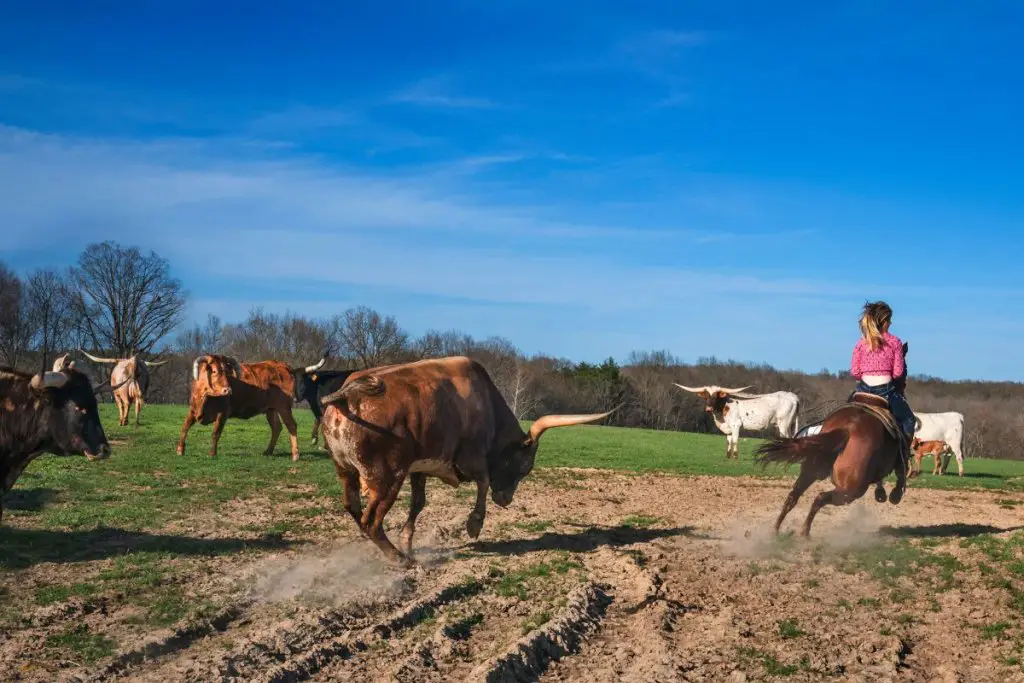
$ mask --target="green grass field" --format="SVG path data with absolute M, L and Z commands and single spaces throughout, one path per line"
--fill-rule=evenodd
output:
M 101 407 L 108 438 L 114 442 L 114 453 L 108 461 L 93 463 L 79 457 L 42 456 L 31 465 L 5 499 L 6 515 L 24 518 L 40 530 L 82 531 L 105 526 L 134 531 L 162 529 L 171 519 L 180 518 L 203 508 L 214 508 L 233 499 L 263 496 L 274 500 L 308 496 L 314 486 L 319 496 L 341 497 L 333 465 L 325 452 L 307 443 L 313 420 L 308 410 L 297 409 L 301 455 L 299 462 L 290 461 L 287 433 L 283 431 L 273 458 L 261 455 L 270 435 L 264 417 L 227 422 L 216 459 L 208 457 L 211 428 L 196 425 L 190 433 L 185 457 L 174 454 L 185 406 L 156 405 L 145 408 L 141 427 L 117 427 L 113 405 L 105 404 Z M 589 467 L 634 472 L 662 472 L 686 475 L 711 475 L 794 476 L 797 469 L 771 468 L 764 472 L 751 461 L 756 440 L 742 440 L 740 460 L 725 461 L 723 436 L 602 427 L 580 427 L 555 430 L 545 435 L 537 459 L 537 467 Z M 966 477 L 924 475 L 912 482 L 915 487 L 1019 490 L 1024 487 L 1024 462 L 999 460 L 969 459 Z M 55 543 L 51 552 L 61 553 L 60 543 Z M 6 533 L 0 526 L 0 539 Z

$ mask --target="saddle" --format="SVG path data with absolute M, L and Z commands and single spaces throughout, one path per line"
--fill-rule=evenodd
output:
M 888 400 L 883 397 L 868 393 L 855 391 L 850 396 L 847 405 L 856 407 L 872 415 L 878 419 L 891 437 L 895 439 L 900 447 L 901 455 L 905 461 L 909 461 L 910 455 L 910 445 L 904 433 L 891 411 Z

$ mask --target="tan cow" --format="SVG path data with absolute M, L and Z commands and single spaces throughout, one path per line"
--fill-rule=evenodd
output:
M 271 438 L 264 455 L 271 455 L 276 445 L 283 421 L 290 435 L 292 459 L 297 460 L 299 456 L 296 426 L 292 413 L 294 378 L 290 366 L 280 361 L 265 361 L 254 363 L 240 363 L 232 357 L 220 355 L 205 355 L 194 360 L 193 377 L 189 411 L 183 426 L 177 449 L 178 456 L 184 454 L 187 433 L 195 422 L 214 425 L 209 456 L 216 456 L 219 439 L 227 417 L 248 419 L 257 415 L 265 415 L 271 427 Z
M 465 525 L 469 537 L 477 538 L 484 522 L 488 489 L 495 504 L 504 507 L 510 504 L 520 481 L 533 469 L 539 439 L 546 429 L 598 421 L 612 413 L 581 415 L 549 415 L 536 420 L 526 434 L 481 364 L 466 357 L 451 357 L 363 370 L 353 373 L 343 387 L 322 399 L 325 409 L 323 420 L 324 442 L 333 460 L 343 487 L 345 507 L 360 528 L 390 560 L 409 566 L 416 519 L 425 504 L 426 476 L 434 476 L 455 487 L 464 482 L 476 483 L 476 503 Z M 403 532 L 404 552 L 398 550 L 384 533 L 383 522 L 408 476 L 411 487 L 411 504 Z M 359 496 L 361 478 L 368 492 L 365 511 Z
M 129 358 L 118 359 L 97 357 L 80 350 L 88 359 L 96 363 L 114 365 L 111 374 L 110 385 L 120 387 L 112 393 L 117 404 L 120 426 L 127 426 L 129 413 L 133 403 L 135 410 L 135 427 L 139 426 L 139 416 L 149 385 L 149 368 L 161 366 L 169 361 L 146 361 L 136 354 Z
M 911 472 L 911 476 L 916 476 L 920 474 L 923 457 L 931 454 L 934 458 L 934 462 L 933 475 L 942 475 L 942 462 L 943 456 L 951 455 L 953 451 L 945 441 L 937 440 L 922 441 L 921 439 L 914 438 L 912 443 L 913 461 L 913 467 Z

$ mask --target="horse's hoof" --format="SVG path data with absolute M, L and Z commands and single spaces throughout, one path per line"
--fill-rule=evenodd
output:
M 883 487 L 879 486 L 875 488 L 874 495 L 876 502 L 880 503 L 884 503 L 887 499 L 887 495 Z
M 898 487 L 891 492 L 888 499 L 890 503 L 895 505 L 900 503 L 903 497 L 905 490 L 904 488 Z
M 466 531 L 470 538 L 475 540 L 479 537 L 483 524 L 483 520 L 477 517 L 471 516 L 466 523 Z

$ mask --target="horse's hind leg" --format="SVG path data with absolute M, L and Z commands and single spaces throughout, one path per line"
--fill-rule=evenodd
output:
M 801 535 L 808 538 L 810 534 L 810 529 L 814 518 L 820 509 L 826 505 L 844 505 L 852 500 L 851 496 L 837 489 L 825 492 L 818 495 L 812 505 L 804 524 Z
M 885 490 L 882 482 L 877 482 L 875 485 L 874 495 L 876 502 L 881 503 L 885 503 L 888 499 L 888 495 Z
M 807 466 L 801 468 L 800 474 L 793 487 L 788 495 L 781 511 L 776 521 L 774 529 L 776 534 L 778 534 L 782 523 L 787 515 L 796 505 L 799 499 L 806 490 L 818 479 Z

